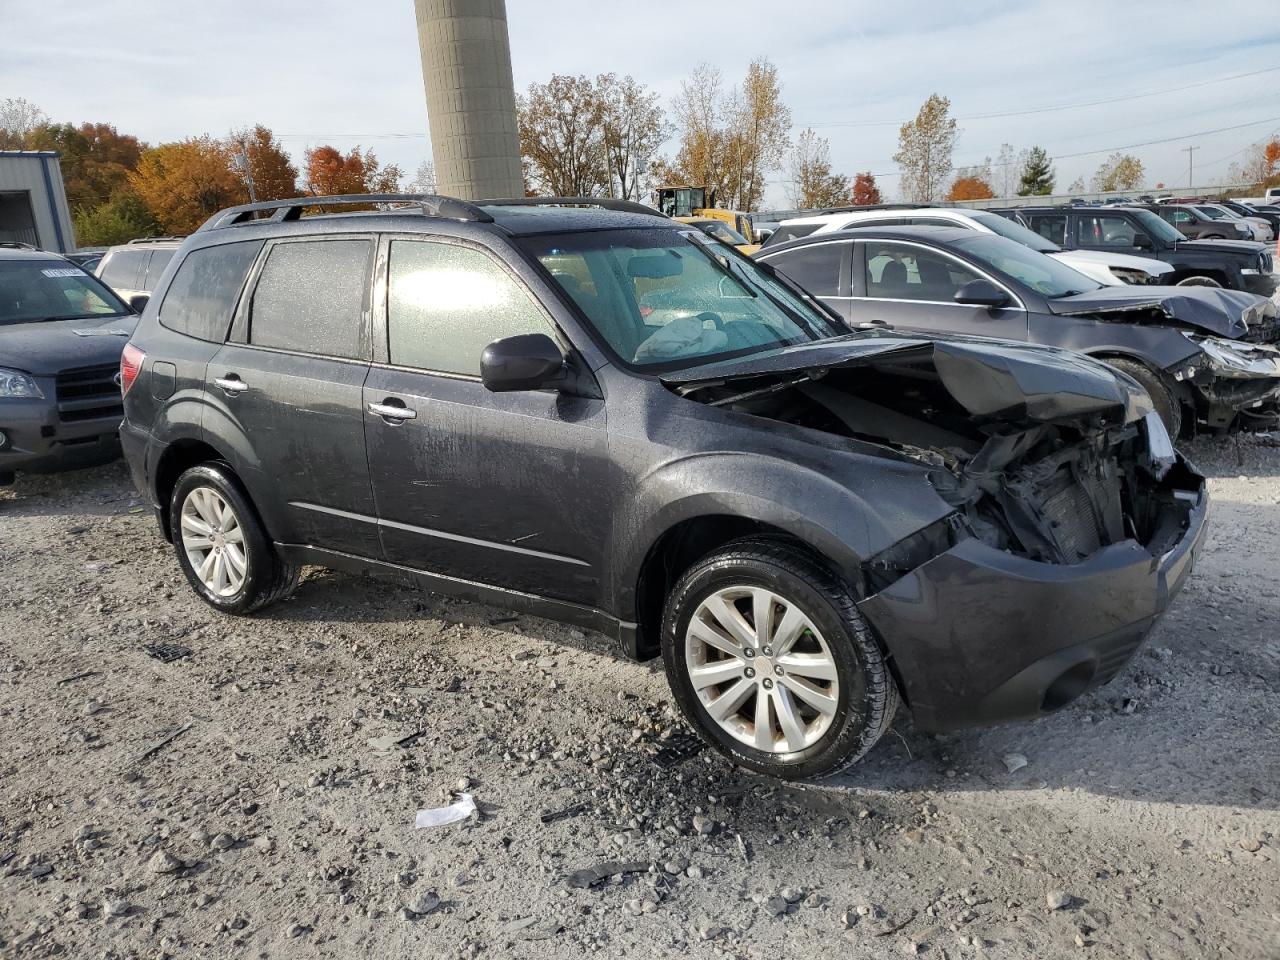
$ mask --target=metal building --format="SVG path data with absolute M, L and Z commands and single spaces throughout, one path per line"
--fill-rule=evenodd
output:
M 505 0 L 415 0 L 416 15 L 435 171 L 440 193 L 468 199 L 523 196 L 523 183 Z
M 0 151 L 0 241 L 15 241 L 56 252 L 75 251 L 76 244 L 62 178 L 58 152 L 50 151 Z

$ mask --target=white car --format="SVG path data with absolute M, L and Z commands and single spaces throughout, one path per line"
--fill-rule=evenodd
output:
M 1064 250 L 1043 236 L 999 215 L 988 211 L 949 207 L 883 208 L 844 211 L 782 221 L 776 233 L 770 239 L 770 245 L 799 237 L 858 227 L 917 226 L 937 226 L 960 227 L 1003 236 L 1057 259 L 1099 283 L 1106 285 L 1141 284 L 1163 284 L 1174 269 L 1169 264 L 1153 259 L 1098 251 Z

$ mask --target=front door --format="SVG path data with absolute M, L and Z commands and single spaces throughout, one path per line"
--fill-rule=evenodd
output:
M 386 558 L 395 563 L 464 580 L 598 607 L 611 510 L 606 500 L 609 462 L 603 400 L 545 391 L 491 393 L 478 378 L 483 348 L 495 339 L 528 332 L 560 336 L 529 290 L 492 255 L 478 247 L 455 242 L 404 238 L 387 241 L 386 362 L 374 364 L 364 390 L 369 460 Z
M 1010 293 L 1010 306 L 997 308 L 955 303 L 954 296 L 965 284 L 978 279 L 991 279 L 960 260 L 935 248 L 907 241 L 867 240 L 859 243 L 853 261 L 853 295 L 849 302 L 849 320 L 854 324 L 880 320 L 902 330 L 916 330 L 928 333 L 951 333 L 1019 340 L 1027 340 L 1027 313 Z
M 208 363 L 206 393 L 239 430 L 238 468 L 276 539 L 375 558 L 382 556 L 365 449 L 362 389 L 369 370 L 368 296 L 376 246 L 369 236 L 276 241 L 271 244 L 237 316 L 231 339 Z

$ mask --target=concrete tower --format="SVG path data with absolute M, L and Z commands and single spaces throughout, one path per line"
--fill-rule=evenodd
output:
M 435 169 L 439 193 L 469 199 L 524 196 L 505 0 L 414 0 Z

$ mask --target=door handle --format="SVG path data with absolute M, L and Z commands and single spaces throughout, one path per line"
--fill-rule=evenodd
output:
M 410 409 L 402 405 L 387 403 L 376 403 L 370 402 L 367 408 L 369 412 L 388 420 L 401 421 L 415 419 L 417 415 L 416 410 Z
M 214 384 L 228 394 L 238 394 L 248 390 L 248 384 L 235 375 L 230 373 L 227 377 L 214 379 Z

